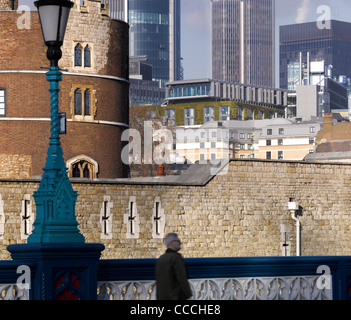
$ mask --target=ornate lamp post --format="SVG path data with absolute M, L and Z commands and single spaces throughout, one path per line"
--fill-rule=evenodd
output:
M 51 131 L 50 140 L 44 172 L 39 188 L 33 195 L 35 200 L 37 209 L 33 232 L 27 239 L 27 243 L 81 243 L 85 241 L 84 237 L 77 228 L 78 224 L 75 217 L 75 205 L 78 194 L 73 189 L 67 175 L 60 139 L 60 123 L 58 94 L 59 92 L 59 83 L 62 79 L 62 74 L 58 65 L 58 60 L 62 57 L 61 46 L 62 46 L 70 10 L 74 4 L 68 0 L 39 0 L 34 3 L 38 10 L 44 41 L 47 46 L 47 57 L 50 61 L 50 66 L 46 75 L 50 85 Z
M 75 205 L 78 194 L 73 189 L 67 175 L 60 140 L 60 119 L 58 102 L 59 84 L 62 74 L 58 66 L 58 60 L 62 57 L 61 49 L 70 10 L 74 4 L 68 0 L 40 0 L 35 2 L 39 15 L 45 43 L 48 47 L 47 56 L 50 61 L 50 66 L 46 75 L 50 84 L 51 128 L 50 140 L 44 172 L 39 188 L 34 194 L 37 209 L 33 233 L 27 238 L 27 244 L 14 244 L 7 247 L 13 260 L 17 261 L 21 264 L 30 265 L 36 270 L 32 274 L 29 298 L 35 300 L 72 300 L 76 299 L 87 300 L 97 300 L 97 271 L 99 267 L 99 259 L 104 248 L 104 244 L 94 243 L 86 243 L 84 238 L 77 228 L 78 224 L 75 217 Z

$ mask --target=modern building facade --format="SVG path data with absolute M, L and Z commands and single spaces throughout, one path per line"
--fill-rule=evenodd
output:
M 289 62 L 287 67 L 288 87 L 288 100 L 287 117 L 303 117 L 314 116 L 323 117 L 324 113 L 336 112 L 344 114 L 348 112 L 348 97 L 347 76 L 339 76 L 339 79 L 332 77 L 332 65 L 327 66 L 324 60 L 311 61 L 310 56 L 310 52 L 307 52 L 307 63 L 302 63 L 302 52 L 299 53 L 299 62 Z
M 297 117 L 316 116 L 323 117 L 325 113 L 338 112 L 343 111 L 348 113 L 348 102 L 347 89 L 342 85 L 329 78 L 324 78 L 319 85 L 307 85 L 297 86 L 296 92 L 297 100 L 297 104 L 296 113 Z
M 298 82 L 301 75 L 301 68 L 298 67 L 300 63 L 305 67 L 308 73 L 314 70 L 310 70 L 309 61 L 324 61 L 325 66 L 328 70 L 329 76 L 336 77 L 343 75 L 351 78 L 351 23 L 333 20 L 330 20 L 330 28 L 320 29 L 316 22 L 312 22 L 282 26 L 280 28 L 280 88 L 289 89 L 289 84 Z
M 139 56 L 146 55 L 149 63 L 153 66 L 153 80 L 158 82 L 160 87 L 164 87 L 165 83 L 169 81 L 180 80 L 182 76 L 180 41 L 181 24 L 180 19 L 180 0 L 104 0 L 104 2 L 109 4 L 110 14 L 112 18 L 122 19 L 130 24 L 130 56 Z
M 288 90 L 276 89 L 272 87 L 257 86 L 205 78 L 205 79 L 186 80 L 170 82 L 166 84 L 166 101 L 168 104 L 172 104 L 188 102 L 207 101 L 236 101 L 255 104 L 279 109 L 284 111 L 288 105 Z
M 152 76 L 153 70 L 152 65 L 147 62 L 147 56 L 136 56 L 130 57 L 129 70 L 130 91 L 129 89 L 130 106 L 155 105 L 161 105 L 165 98 L 165 88 L 160 88 L 157 82 L 152 80 Z
M 274 64 L 275 32 L 275 0 L 211 0 L 212 58 L 212 78 L 232 82 L 271 87 L 275 86 L 274 76 L 275 62 Z
M 156 105 L 160 105 L 164 101 L 165 97 L 165 89 L 159 87 L 155 81 L 142 80 L 134 79 L 130 78 L 130 91 L 129 89 L 130 106 L 135 106 Z

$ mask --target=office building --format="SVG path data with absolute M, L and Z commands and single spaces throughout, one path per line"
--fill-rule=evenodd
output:
M 140 56 L 147 55 L 148 63 L 152 65 L 153 73 L 153 80 L 158 82 L 160 87 L 164 87 L 166 82 L 171 81 L 180 80 L 182 76 L 180 41 L 180 0 L 102 0 L 109 5 L 111 17 L 124 20 L 129 23 L 130 27 L 129 38 L 130 36 L 130 56 Z
M 152 74 L 153 70 L 151 65 L 148 62 L 146 56 L 136 56 L 130 57 L 129 66 L 129 83 L 130 81 L 129 94 L 130 106 L 160 105 L 164 101 L 165 97 L 165 88 L 160 88 L 157 82 L 152 80 Z
M 299 62 L 289 62 L 287 67 L 288 73 L 288 91 L 289 89 L 288 100 L 287 117 L 298 117 L 315 116 L 322 117 L 324 113 L 336 112 L 342 114 L 348 112 L 348 95 L 346 83 L 346 76 L 340 76 L 339 79 L 332 78 L 332 69 L 331 65 L 327 66 L 324 60 L 310 61 L 310 52 L 307 52 L 307 63 L 302 63 L 302 52 L 299 53 Z M 344 84 L 340 84 L 341 80 Z
M 347 88 L 338 82 L 336 78 L 332 79 L 331 76 L 331 66 L 327 66 L 324 60 L 316 61 L 310 61 L 310 53 L 307 51 L 307 64 L 302 63 L 302 53 L 300 53 L 300 62 L 292 62 L 288 64 L 288 89 L 296 91 L 296 106 L 289 105 L 287 115 L 289 117 L 297 116 L 298 117 L 315 116 L 322 117 L 324 113 L 337 112 L 348 112 L 348 103 Z M 339 77 L 340 79 L 344 79 L 346 77 Z
M 328 77 L 339 77 L 341 74 L 351 78 L 351 23 L 330 20 L 330 28 L 319 29 L 316 22 L 312 22 L 282 26 L 280 28 L 280 87 L 284 89 L 294 89 L 293 85 L 301 85 L 300 80 L 303 75 L 303 68 L 307 73 L 314 72 L 310 68 L 310 62 L 315 61 L 324 61 L 325 71 Z
M 343 110 L 342 114 L 344 117 L 349 119 L 350 122 L 351 120 L 351 78 L 347 77 L 343 75 L 344 76 L 339 76 L 339 84 L 341 84 L 347 90 L 348 106 L 348 114 L 346 115 L 345 116 L 344 112 Z
M 297 96 L 297 111 L 296 113 L 297 117 L 314 116 L 323 117 L 325 113 L 338 112 L 342 111 L 344 112 L 348 112 L 348 102 L 347 89 L 342 85 L 329 78 L 324 78 L 320 84 L 316 84 L 297 86 L 296 94 Z
M 288 95 L 289 91 L 275 88 L 243 84 L 216 80 L 206 78 L 204 79 L 186 80 L 170 82 L 166 84 L 166 103 L 171 104 L 196 102 L 205 101 L 235 101 L 254 104 L 282 110 L 283 112 L 288 105 Z
M 275 0 L 211 0 L 211 7 L 212 51 L 212 78 L 232 82 L 271 87 L 275 87 L 274 75 L 275 63 L 274 65 L 275 21 Z

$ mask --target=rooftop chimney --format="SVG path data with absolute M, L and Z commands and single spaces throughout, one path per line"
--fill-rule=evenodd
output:
M 158 176 L 163 176 L 164 174 L 164 165 L 162 164 L 158 164 L 157 168 L 157 172 Z
M 326 113 L 324 114 L 323 125 L 323 130 L 330 130 L 332 128 L 333 124 L 333 114 L 331 113 Z

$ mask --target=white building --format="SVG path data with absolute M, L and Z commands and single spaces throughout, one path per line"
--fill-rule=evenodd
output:
M 318 132 L 322 127 L 323 119 L 315 117 L 313 118 L 292 118 L 288 119 L 280 118 L 271 119 L 242 121 L 234 120 L 220 122 L 214 121 L 190 129 L 186 135 L 186 139 L 177 139 L 175 146 L 176 154 L 178 158 L 185 158 L 188 162 L 193 163 L 204 161 L 220 159 L 236 158 L 247 159 L 252 158 L 272 160 L 303 160 L 305 156 L 313 152 L 315 139 Z

